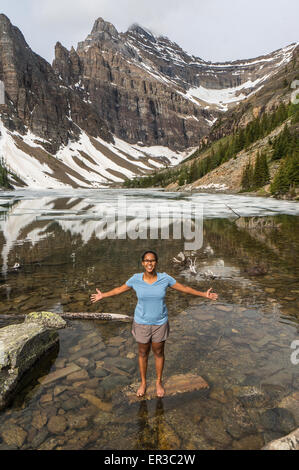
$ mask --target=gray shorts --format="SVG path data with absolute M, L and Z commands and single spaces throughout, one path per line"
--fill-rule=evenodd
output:
M 132 328 L 132 334 L 138 343 L 146 344 L 151 342 L 158 343 L 165 341 L 168 338 L 170 329 L 168 321 L 161 325 L 151 325 L 139 324 L 133 321 Z

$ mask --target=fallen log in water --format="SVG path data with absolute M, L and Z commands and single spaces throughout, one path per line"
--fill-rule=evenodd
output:
M 95 312 L 64 312 L 58 314 L 63 318 L 67 319 L 71 319 L 104 320 L 126 321 L 130 321 L 132 317 L 122 314 L 111 313 L 105 312 L 101 313 Z M 0 319 L 23 319 L 27 316 L 22 314 L 8 315 L 4 314 L 0 314 Z
M 66 319 L 90 319 L 111 320 L 119 320 L 117 321 L 131 320 L 131 317 L 128 316 L 123 314 L 109 313 L 101 313 L 95 312 L 97 313 L 89 312 L 64 312 L 60 314 L 60 316 Z

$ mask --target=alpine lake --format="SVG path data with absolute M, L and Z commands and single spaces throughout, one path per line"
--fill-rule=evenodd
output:
M 166 297 L 169 314 L 170 336 L 166 342 L 164 377 L 192 373 L 202 376 L 209 385 L 209 389 L 184 393 L 147 400 L 141 398 L 132 404 L 127 401 L 122 389 L 139 381 L 137 346 L 131 334 L 131 321 L 85 320 L 67 320 L 67 327 L 59 331 L 59 345 L 39 360 L 24 378 L 24 384 L 10 406 L 0 412 L 0 449 L 110 449 L 114 450 L 149 449 L 259 449 L 272 440 L 287 434 L 299 426 L 299 351 L 299 305 L 298 301 L 299 217 L 299 202 L 241 195 L 198 193 L 177 193 L 158 190 L 95 190 L 2 191 L 0 195 L 0 248 L 2 261 L 0 284 L 0 327 L 24 321 L 22 315 L 35 311 L 70 312 L 107 312 L 127 314 L 133 319 L 136 297 L 133 291 L 92 304 L 89 297 L 98 288 L 105 292 L 124 283 L 136 272 L 142 272 L 140 256 L 147 249 L 154 249 L 159 255 L 158 271 L 168 273 L 181 283 L 202 291 L 212 287 L 218 294 L 217 301 L 180 293 L 169 288 Z M 139 220 L 148 205 L 157 210 L 155 222 L 167 227 L 167 207 L 178 217 L 188 207 L 203 208 L 202 247 L 186 251 L 184 238 L 164 237 L 132 239 L 124 235 L 124 213 L 134 224 L 134 210 L 139 210 Z M 105 226 L 100 216 L 105 208 L 121 216 L 122 237 L 105 236 Z M 148 383 L 155 382 L 154 357 L 150 353 L 148 369 Z M 63 369 L 76 364 L 77 371 L 63 376 Z M 181 262 L 180 251 L 192 259 L 192 266 L 185 262 Z M 40 378 L 53 377 L 44 383 Z

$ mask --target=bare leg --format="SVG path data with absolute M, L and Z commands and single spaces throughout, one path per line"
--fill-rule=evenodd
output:
M 165 391 L 162 385 L 162 376 L 164 365 L 164 359 L 165 361 L 164 352 L 164 347 L 165 341 L 158 343 L 152 343 L 152 348 L 155 358 L 156 371 L 157 377 L 156 384 L 157 396 L 159 397 L 163 397 L 165 393 Z
M 145 394 L 146 388 L 146 375 L 147 371 L 148 357 L 150 350 L 150 343 L 145 344 L 141 343 L 138 343 L 138 357 L 139 367 L 141 379 L 141 385 L 138 390 L 137 392 L 137 396 L 142 396 Z

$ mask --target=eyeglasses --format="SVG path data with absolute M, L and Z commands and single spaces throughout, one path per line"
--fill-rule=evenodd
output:
M 154 263 L 157 261 L 155 260 L 149 260 L 147 259 L 142 261 L 145 263 Z

